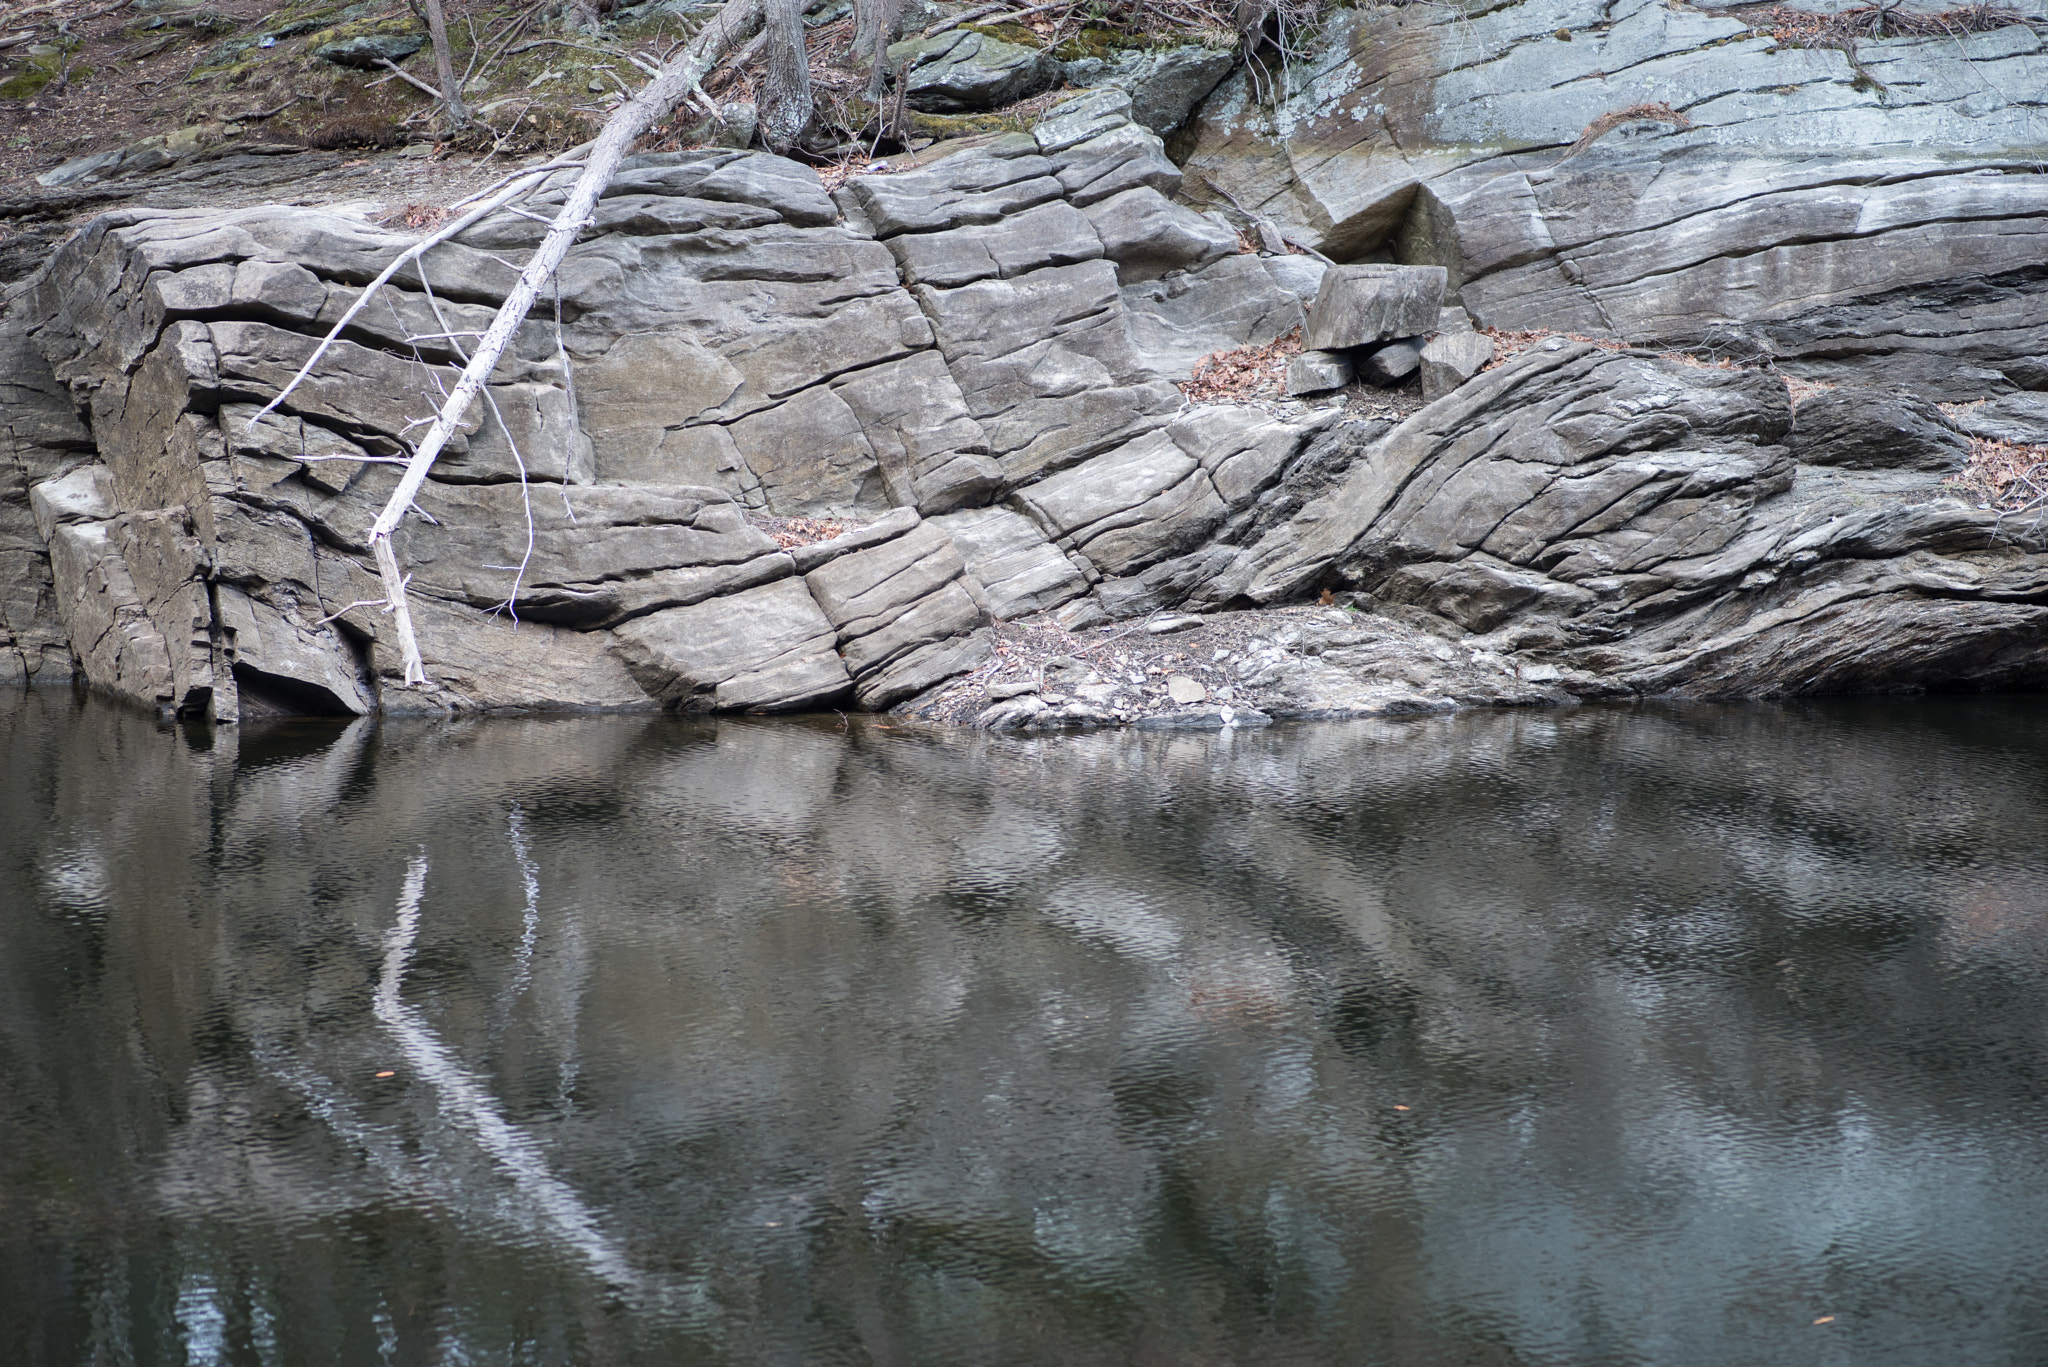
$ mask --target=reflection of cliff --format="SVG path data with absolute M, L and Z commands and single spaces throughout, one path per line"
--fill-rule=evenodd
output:
M 79 1348 L 183 1316 L 295 1362 L 293 1334 L 325 1334 L 365 1361 L 383 1324 L 411 1359 L 504 1355 L 537 1335 L 615 1359 L 1004 1361 L 1263 1360 L 1365 1343 L 1387 1361 L 1766 1361 L 1784 1324 L 1839 1311 L 1880 1343 L 1910 1344 L 1929 1324 L 1994 1356 L 2046 1308 L 2011 1273 L 2043 1224 L 2038 1063 L 2042 984 L 2043 737 L 2024 702 L 1496 714 L 1199 738 L 1107 734 L 1049 743 L 943 738 L 881 727 L 612 719 L 221 732 L 211 749 L 39 693 L 0 712 L 0 859 L 33 906 L 0 920 L 0 1185 L 11 1211 L 0 1317 Z M 533 1200 L 530 1160 L 629 1269 L 612 1276 Z M 400 1012 L 478 1089 L 461 1107 L 398 1047 Z M 414 853 L 424 871 L 413 935 L 393 937 Z M 486 1111 L 513 1137 L 479 1142 Z

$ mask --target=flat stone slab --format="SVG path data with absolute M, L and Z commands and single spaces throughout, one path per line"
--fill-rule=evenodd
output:
M 1333 266 L 1325 272 L 1308 317 L 1303 344 L 1309 349 L 1328 350 L 1365 346 L 1391 339 L 1425 335 L 1435 330 L 1444 301 L 1448 276 L 1444 267 L 1356 264 Z

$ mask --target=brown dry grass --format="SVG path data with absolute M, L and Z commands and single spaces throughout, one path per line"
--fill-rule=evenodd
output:
M 2025 512 L 2048 506 L 2048 445 L 2029 445 L 1982 437 L 1971 437 L 1971 456 L 1963 471 L 1944 482 L 1953 491 L 2006 512 Z
M 1783 377 L 1795 406 L 1821 393 L 1835 389 L 1837 385 L 1832 382 L 1806 380 L 1787 375 Z
M 1190 379 L 1178 386 L 1191 402 L 1206 403 L 1277 397 L 1285 393 L 1285 378 L 1288 361 L 1303 350 L 1299 327 L 1263 346 L 1248 346 L 1209 354 L 1198 363 Z
M 1994 30 L 2030 20 L 2019 9 L 1980 3 L 1934 13 L 1910 12 L 1894 5 L 1865 6 L 1825 16 L 1779 4 L 1762 13 L 1743 16 L 1752 27 L 1777 39 L 1782 45 L 1796 47 L 1839 46 L 1846 41 L 1894 37 L 1942 37 Z

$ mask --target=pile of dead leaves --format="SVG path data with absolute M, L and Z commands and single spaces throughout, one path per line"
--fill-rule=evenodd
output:
M 1190 379 L 1178 385 L 1186 397 L 1193 402 L 1223 402 L 1283 396 L 1289 359 L 1302 352 L 1301 330 L 1297 328 L 1265 346 L 1248 346 L 1209 354 L 1197 364 Z
M 748 520 L 752 525 L 766 532 L 784 549 L 813 544 L 831 539 L 855 528 L 853 524 L 834 519 L 794 517 L 778 517 L 753 513 Z
M 382 221 L 384 226 L 418 232 L 426 232 L 440 227 L 450 216 L 450 210 L 444 207 L 428 204 L 410 203 L 385 217 Z
M 1986 437 L 1971 437 L 1971 456 L 1964 470 L 1945 482 L 1952 491 L 2005 511 L 2020 512 L 2048 507 L 2048 445 L 2015 443 Z

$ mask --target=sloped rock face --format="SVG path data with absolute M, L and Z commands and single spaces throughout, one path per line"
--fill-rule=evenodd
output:
M 1799 433 L 1782 381 L 1763 370 L 1713 369 L 1556 339 L 1484 375 L 1381 437 L 1347 424 L 1328 434 L 1345 474 L 1247 546 L 1195 596 L 1201 601 L 1283 602 L 1321 584 L 1350 584 L 1382 609 L 1483 650 L 1552 666 L 1568 689 L 1584 695 L 1675 692 L 1703 696 L 1742 696 L 1943 686 L 2010 687 L 2048 679 L 2048 558 L 2043 530 L 1948 496 L 1933 472 L 1803 465 L 1785 444 Z
M 1140 280 L 1203 278 L 1235 235 L 1161 195 L 1179 176 L 1115 92 L 1037 137 L 1011 136 L 920 170 L 859 180 L 831 199 L 810 169 L 770 156 L 723 151 L 630 158 L 560 275 L 560 330 L 551 300 L 526 324 L 397 534 L 430 685 L 394 687 L 393 639 L 363 539 L 415 434 L 462 363 L 456 338 L 481 328 L 540 234 L 530 218 L 501 213 L 404 271 L 275 411 L 264 411 L 365 284 L 411 240 L 352 218 L 297 209 L 109 214 L 70 242 L 6 313 L 7 413 L 18 455 L 0 495 L 7 677 L 69 677 L 184 716 L 421 709 L 886 706 L 980 665 L 995 621 L 1060 605 L 1190 547 L 1279 473 L 1277 461 L 1317 425 L 1259 415 L 1256 440 L 1209 440 L 1154 356 L 1131 337 L 1122 289 Z M 1255 267 L 1261 307 L 1224 330 L 1224 345 L 1268 340 L 1300 320 L 1301 301 Z M 1170 452 L 1172 496 L 1154 506 L 1100 492 L 1128 463 Z M 1092 489 L 1098 515 L 1071 526 L 1025 495 L 1054 477 Z M 834 541 L 784 548 L 758 518 L 825 517 L 863 525 Z
M 1819 381 L 1911 386 L 1927 398 L 1955 401 L 2048 385 L 2048 178 L 2039 159 L 2040 92 L 2048 87 L 2041 14 L 1993 31 L 1855 41 L 1852 48 L 1786 46 L 1731 15 L 1642 0 L 1523 0 L 1476 13 L 1426 6 L 1335 11 L 1309 58 L 1292 64 L 1279 107 L 1261 108 L 1242 72 L 1228 79 L 1199 115 L 1187 170 L 1342 261 L 1389 260 L 1446 267 L 1452 291 L 1481 326 L 1559 331 L 1659 347 L 1729 346 L 1768 350 L 1788 372 Z M 1656 121 L 1620 117 L 1647 104 L 1664 108 Z M 1582 133 L 1611 130 L 1579 150 Z
M 363 287 L 412 240 L 352 217 L 306 209 L 113 213 L 73 238 L 0 318 L 0 400 L 15 452 L 0 487 L 0 678 L 72 677 L 171 713 L 225 720 L 268 713 L 575 707 L 758 710 L 856 706 L 969 718 L 993 700 L 1071 725 L 1116 718 L 1104 701 L 1018 702 L 995 651 L 1008 622 L 1049 611 L 1066 627 L 1323 600 L 1324 626 L 1264 634 L 1234 674 L 1232 709 L 1286 716 L 1669 691 L 1725 695 L 2048 681 L 2048 568 L 2037 530 L 1960 501 L 1941 485 L 1974 433 L 2037 432 L 2041 416 L 2016 393 L 1954 417 L 1925 402 L 1930 351 L 1835 348 L 1828 363 L 1871 381 L 1793 406 L 1775 369 L 1714 367 L 1554 338 L 1483 372 L 1495 349 L 1438 302 L 1438 283 L 1490 322 L 1519 297 L 1574 322 L 1560 295 L 1512 294 L 1546 257 L 1485 258 L 1480 223 L 1564 232 L 1549 181 L 1493 163 L 1485 195 L 1521 183 L 1532 197 L 1490 219 L 1449 188 L 1490 158 L 1467 148 L 1409 187 L 1400 213 L 1324 215 L 1327 246 L 1449 222 L 1459 251 L 1397 275 L 1430 283 L 1394 327 L 1421 367 L 1435 400 L 1400 425 L 1292 403 L 1188 405 L 1175 385 L 1207 351 L 1273 340 L 1302 324 L 1330 269 L 1310 257 L 1240 251 L 1235 230 L 1175 199 L 1182 176 L 1118 91 L 1071 100 L 1036 129 L 827 192 L 807 167 L 735 150 L 635 156 L 619 172 L 550 297 L 522 329 L 395 537 L 430 683 L 406 688 L 364 539 L 417 432 L 541 233 L 531 218 L 502 213 L 431 252 L 352 322 L 306 384 L 265 412 Z M 1740 295 L 1847 309 L 1906 192 L 1978 194 L 1989 238 L 2032 241 L 2029 175 L 1952 177 L 1946 170 L 1872 188 L 1860 232 L 1824 252 L 1837 284 Z M 1944 364 L 2025 345 L 2034 294 L 1915 321 L 1954 339 Z M 833 539 L 789 545 L 770 530 L 802 517 L 850 524 Z M 1375 53 L 1384 64 L 1440 37 L 1419 14 Z M 1657 35 L 1725 21 L 1669 11 Z M 1375 143 L 1354 157 L 1355 178 L 1377 175 Z M 1943 265 L 1894 261 L 1893 284 Z M 1357 626 L 1334 594 L 1379 615 Z M 1656 288 L 1693 290 L 1681 268 Z

